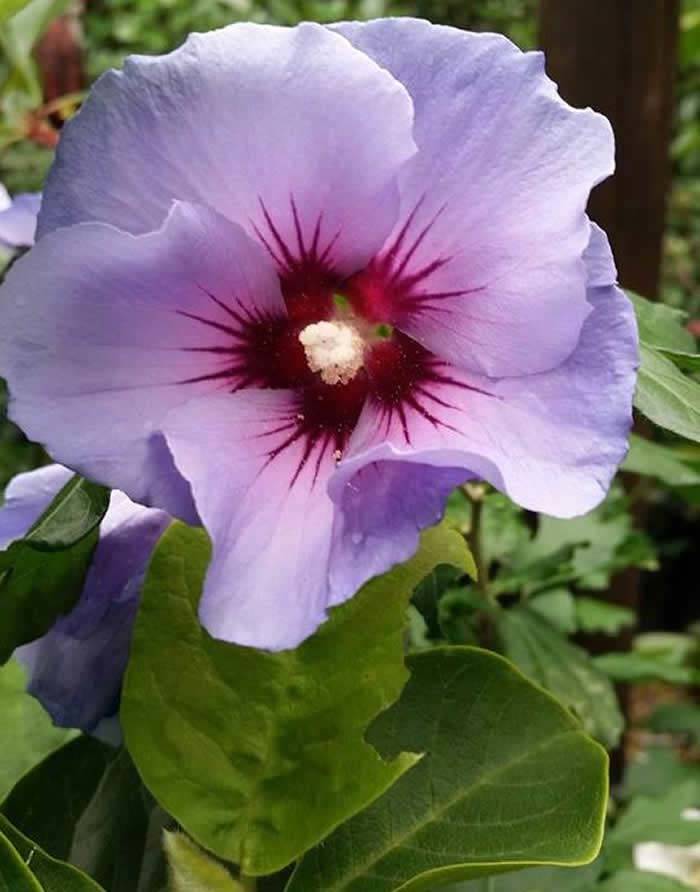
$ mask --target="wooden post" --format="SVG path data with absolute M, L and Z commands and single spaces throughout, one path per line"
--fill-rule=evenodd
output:
M 651 298 L 658 295 L 666 201 L 670 175 L 669 146 L 672 119 L 679 20 L 679 0 L 540 0 L 540 42 L 547 55 L 547 67 L 565 99 L 575 106 L 591 106 L 611 119 L 617 141 L 617 171 L 614 177 L 595 191 L 590 206 L 592 216 L 607 230 L 612 242 L 623 285 Z
M 667 194 L 670 181 L 669 149 L 674 103 L 674 88 L 680 18 L 680 0 L 540 0 L 540 43 L 546 54 L 548 74 L 559 84 L 562 96 L 576 107 L 592 106 L 611 120 L 616 138 L 617 169 L 615 175 L 595 190 L 590 203 L 590 214 L 607 231 L 612 244 L 622 285 L 654 299 L 659 291 Z M 614 578 L 608 599 L 640 611 L 640 572 L 630 567 Z M 628 649 L 633 630 L 627 630 L 614 639 L 591 638 L 585 642 L 592 651 Z M 626 755 L 621 747 L 612 757 L 612 779 L 621 780 Z M 632 506 L 636 523 L 643 526 L 646 506 L 642 502 Z M 622 702 L 628 707 L 628 691 L 621 690 Z

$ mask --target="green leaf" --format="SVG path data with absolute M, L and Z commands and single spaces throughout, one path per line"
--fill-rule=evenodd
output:
M 619 872 L 601 884 L 595 887 L 595 892 L 688 892 L 688 886 L 668 877 L 650 873 L 630 870 Z
M 0 831 L 0 892 L 42 892 L 41 888 L 31 873 L 25 865 L 23 860 L 4 834 Z
M 53 752 L 20 780 L 2 804 L 1 811 L 16 828 L 51 856 L 63 860 L 68 860 L 75 825 L 93 794 L 114 751 L 90 736 L 80 736 Z
M 5 734 L 0 749 L 0 799 L 4 798 L 21 777 L 43 758 L 71 738 L 74 733 L 53 727 L 49 717 L 37 701 L 26 693 L 26 676 L 23 667 L 15 660 L 0 668 L 0 713 L 4 727 L 12 730 L 12 734 Z
M 77 476 L 69 481 L 23 539 L 13 543 L 0 556 L 0 662 L 6 661 L 16 647 L 41 636 L 52 626 L 58 616 L 69 611 L 78 599 L 98 537 L 98 526 L 108 507 L 110 492 Z
M 0 23 L 8 19 L 20 11 L 31 0 L 0 0 Z
M 654 477 L 669 486 L 691 486 L 700 485 L 700 473 L 681 460 L 673 448 L 655 443 L 634 434 L 630 438 L 630 449 L 622 466 L 622 470 L 642 475 Z
M 649 720 L 649 728 L 658 733 L 684 734 L 693 738 L 696 742 L 700 742 L 700 707 L 690 702 L 674 702 L 663 704 L 656 709 Z
M 126 750 L 122 750 L 109 766 L 92 798 L 76 824 L 68 860 L 91 876 L 111 892 L 135 892 L 140 886 L 144 863 L 149 856 L 147 849 L 149 823 L 156 806 L 143 789 L 136 771 Z M 157 810 L 160 817 L 160 829 L 165 819 L 161 811 Z M 160 841 L 157 836 L 158 849 Z
M 198 843 L 252 875 L 271 873 L 288 864 L 344 820 L 378 796 L 415 762 L 415 756 L 403 753 L 386 763 L 363 738 L 368 723 L 398 697 L 407 675 L 403 660 L 403 644 L 408 602 L 414 587 L 438 564 L 451 563 L 473 573 L 473 562 L 461 535 L 443 525 L 423 534 L 419 551 L 411 561 L 368 583 L 353 599 L 335 610 L 315 635 L 294 651 L 270 653 L 213 640 L 199 625 L 196 610 L 211 549 L 205 533 L 176 524 L 163 537 L 152 560 L 134 633 L 120 713 L 129 749 L 148 788 Z
M 659 351 L 664 356 L 669 359 L 679 368 L 684 371 L 692 373 L 700 372 L 700 354 L 664 349 Z
M 164 836 L 164 846 L 167 858 L 170 878 L 170 892 L 245 892 L 244 887 L 234 879 L 226 868 L 208 855 L 184 834 L 165 831 Z
M 0 56 L 4 62 L 5 76 L 0 86 L 0 109 L 5 124 L 21 133 L 24 126 L 23 116 L 42 102 L 42 90 L 37 68 L 33 56 L 33 49 L 50 22 L 65 11 L 71 0 L 31 0 L 25 3 L 18 0 L 0 0 Z
M 641 796 L 634 799 L 610 832 L 608 842 L 611 847 L 631 846 L 637 843 L 653 841 L 671 845 L 692 845 L 698 842 L 698 824 L 694 821 L 685 820 L 682 816 L 683 810 L 697 807 L 700 797 L 700 781 L 697 777 L 667 790 L 664 795 L 651 797 Z
M 696 667 L 700 655 L 697 639 L 690 635 L 667 633 L 648 633 L 636 637 L 634 641 L 634 650 L 626 653 L 611 653 L 596 657 L 595 661 L 599 668 L 616 681 L 623 682 L 637 682 L 651 680 L 659 680 L 683 685 L 700 683 L 700 669 Z
M 553 589 L 537 595 L 529 601 L 530 610 L 541 616 L 553 626 L 564 634 L 573 634 L 578 628 L 576 603 L 572 593 L 565 589 Z
M 624 607 L 597 599 L 581 596 L 575 599 L 576 620 L 578 629 L 587 633 L 603 633 L 609 635 L 615 635 L 623 628 L 633 626 L 636 622 L 637 617 L 634 611 Z
M 15 0 L 0 0 L 0 22 L 4 21 L 8 36 L 12 40 L 15 53 L 28 59 L 33 48 L 52 20 L 61 15 L 69 5 L 71 0 Z M 13 10 L 7 15 L 8 10 Z
M 645 416 L 658 425 L 688 439 L 700 442 L 700 384 L 683 375 L 674 364 L 660 353 L 642 344 L 641 349 L 641 365 L 638 378 L 635 405 Z
M 98 527 L 108 509 L 110 494 L 108 490 L 75 474 L 59 492 L 49 506 L 31 528 L 23 540 L 34 548 L 47 551 L 64 550 L 72 547 Z
M 568 868 L 548 867 L 522 870 L 514 873 L 499 875 L 444 888 L 443 892 L 592 892 L 602 869 L 601 859 L 592 864 L 578 868 Z
M 637 683 L 649 681 L 662 681 L 675 685 L 695 685 L 700 684 L 700 670 L 685 666 L 681 666 L 661 660 L 653 656 L 634 652 L 626 653 L 611 653 L 598 656 L 594 658 L 595 666 L 613 680 L 618 683 Z
M 4 834 L 17 851 L 37 881 L 37 887 L 27 887 L 27 892 L 38 890 L 42 892 L 106 892 L 91 879 L 71 865 L 53 858 L 49 856 L 16 829 L 4 816 L 0 815 L 0 834 Z M 22 888 L 16 889 L 11 885 L 8 892 L 25 892 Z
M 675 750 L 660 746 L 651 746 L 632 756 L 627 765 L 622 793 L 625 800 L 639 795 L 650 796 L 658 796 L 667 792 L 670 788 L 696 778 L 698 769 L 696 764 L 680 761 Z
M 637 319 L 640 340 L 651 347 L 682 352 L 695 352 L 695 341 L 692 335 L 685 327 L 687 314 L 663 303 L 648 300 L 630 291 L 626 292 L 633 303 Z
M 404 749 L 427 752 L 423 759 L 371 806 L 342 826 L 300 862 L 286 892 L 426 892 L 448 883 L 535 865 L 578 865 L 593 861 L 600 847 L 607 799 L 607 756 L 600 746 L 583 734 L 576 719 L 549 695 L 529 682 L 504 659 L 488 651 L 454 646 L 417 653 L 407 659 L 412 675 L 398 703 L 379 717 L 370 730 L 369 738 L 388 757 Z
M 518 666 L 525 675 L 542 685 L 566 706 L 572 709 L 581 720 L 585 729 L 610 749 L 619 741 L 624 724 L 614 690 L 608 679 L 592 662 L 587 653 L 561 636 L 556 629 L 526 606 L 519 606 L 503 612 L 497 617 L 497 627 L 504 654 Z
M 566 520 L 543 516 L 539 518 L 536 535 L 519 546 L 503 564 L 490 587 L 495 595 L 520 592 L 529 596 L 544 590 L 559 589 L 575 584 L 580 588 L 606 590 L 614 572 L 625 567 L 633 566 L 654 567 L 655 553 L 651 541 L 632 528 L 627 498 L 614 487 L 605 502 L 588 515 Z

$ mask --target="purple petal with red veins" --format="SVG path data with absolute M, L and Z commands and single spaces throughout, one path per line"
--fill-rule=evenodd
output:
M 401 17 L 367 23 L 345 23 L 334 27 L 406 86 L 415 104 L 417 154 L 400 175 L 401 209 L 397 226 L 373 264 L 349 284 L 352 301 L 379 320 L 395 324 L 431 351 L 463 369 L 492 377 L 526 375 L 555 368 L 573 352 L 589 309 L 586 299 L 586 275 L 582 256 L 590 235 L 585 209 L 591 188 L 614 171 L 613 135 L 607 119 L 589 110 L 574 110 L 559 98 L 554 84 L 545 76 L 542 54 L 524 54 L 500 35 L 470 33 Z
M 381 246 L 395 222 L 398 209 L 397 172 L 414 153 L 412 103 L 403 85 L 337 34 L 309 22 L 292 29 L 241 23 L 208 33 L 191 35 L 182 47 L 162 57 L 130 56 L 121 72 L 110 71 L 99 80 L 79 115 L 65 129 L 46 189 L 40 224 L 40 238 L 56 228 L 90 220 L 101 220 L 136 233 L 158 228 L 174 198 L 205 204 L 260 237 L 295 291 L 302 273 L 307 282 L 319 273 L 343 278 L 365 265 Z
M 160 423 L 169 410 L 196 396 L 251 386 L 269 386 L 268 371 L 262 360 L 275 348 L 278 331 L 294 340 L 287 330 L 285 309 L 277 276 L 264 251 L 237 226 L 204 208 L 178 203 L 159 231 L 138 238 L 101 224 L 83 224 L 49 234 L 12 268 L 4 286 L 0 314 L 0 373 L 9 380 L 12 416 L 32 439 L 44 443 L 54 458 L 109 486 L 123 490 L 139 502 L 156 505 L 186 520 L 196 520 L 188 485 L 177 472 L 160 433 Z
M 164 424 L 167 441 L 180 471 L 191 483 L 196 506 L 214 545 L 199 612 L 204 625 L 215 638 L 272 650 L 293 648 L 311 634 L 324 619 L 328 600 L 328 571 L 334 508 L 325 487 L 335 465 L 335 442 L 307 426 L 304 406 L 298 395 L 288 391 L 252 390 L 197 400 L 174 410 Z
M 340 465 L 329 484 L 330 495 L 340 507 L 347 501 L 346 487 L 350 487 L 366 467 L 376 462 L 413 462 L 439 469 L 460 467 L 469 475 L 485 479 L 524 507 L 564 518 L 588 512 L 604 498 L 616 469 L 626 454 L 638 357 L 637 332 L 633 309 L 626 295 L 614 285 L 591 286 L 587 295 L 592 307 L 574 354 L 555 371 L 513 379 L 489 379 L 469 374 L 443 363 L 429 364 L 422 380 L 417 380 L 398 406 L 373 398 L 368 401 Z M 589 253 L 592 281 L 601 282 L 613 275 L 606 243 L 595 234 Z M 386 537 L 393 535 L 387 522 Z

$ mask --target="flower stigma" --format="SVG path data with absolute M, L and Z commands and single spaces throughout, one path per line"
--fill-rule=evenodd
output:
M 299 334 L 299 340 L 303 346 L 307 362 L 311 370 L 319 374 L 325 384 L 346 384 L 352 380 L 363 366 L 365 343 L 355 327 L 345 322 L 333 321 L 321 321 L 306 326 Z

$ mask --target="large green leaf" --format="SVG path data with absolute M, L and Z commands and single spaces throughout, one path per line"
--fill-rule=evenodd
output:
M 17 851 L 5 835 L 0 831 L 0 892 L 42 892 L 41 888 Z
M 460 534 L 443 526 L 425 532 L 415 558 L 369 583 L 351 601 L 332 611 L 331 619 L 298 649 L 275 654 L 219 642 L 207 635 L 197 621 L 197 605 L 210 553 L 209 542 L 202 531 L 175 524 L 165 535 L 153 556 L 134 633 L 121 710 L 127 744 L 146 785 L 197 842 L 223 858 L 239 863 L 246 874 L 255 875 L 278 871 L 379 795 L 416 761 L 415 755 L 399 754 L 387 763 L 363 738 L 368 723 L 398 697 L 408 675 L 403 662 L 403 641 L 408 601 L 415 586 L 438 564 L 451 563 L 473 573 L 473 561 Z
M 111 892 L 131 892 L 160 885 L 160 880 L 145 877 L 146 872 L 157 874 L 159 870 L 158 863 L 145 872 L 145 863 L 160 854 L 160 832 L 153 841 L 157 847 L 156 853 L 148 851 L 150 822 L 152 817 L 161 822 L 158 830 L 162 830 L 163 816 L 142 787 L 139 777 L 127 752 L 123 750 L 106 770 L 97 789 L 75 826 L 69 858 L 70 862 L 86 872 Z M 160 869 L 164 883 L 164 859 Z
M 645 416 L 658 425 L 688 439 L 700 442 L 700 384 L 683 374 L 672 361 L 664 357 L 661 353 L 641 344 L 641 365 L 638 378 L 635 405 Z
M 90 878 L 71 865 L 53 858 L 46 854 L 29 839 L 19 832 L 4 816 L 0 815 L 0 835 L 4 835 L 12 844 L 27 865 L 37 882 L 37 888 L 43 892 L 106 892 Z M 23 889 L 10 886 L 10 892 L 24 892 Z
M 93 794 L 114 751 L 89 736 L 80 736 L 50 754 L 19 781 L 2 804 L 1 811 L 15 827 L 51 856 L 63 860 L 68 859 L 75 826 Z
M 49 753 L 58 748 L 71 737 L 73 733 L 53 727 L 49 717 L 37 701 L 26 693 L 26 677 L 24 669 L 18 662 L 13 660 L 0 668 L 0 712 L 3 727 L 12 731 L 4 733 L 0 750 L 0 800 L 4 798 L 21 777 Z
M 427 755 L 371 806 L 336 830 L 330 837 L 303 858 L 289 884 L 288 892 L 431 892 L 443 884 L 535 865 L 581 865 L 594 859 L 600 847 L 607 797 L 607 757 L 602 748 L 583 733 L 577 720 L 546 692 L 530 683 L 504 659 L 487 651 L 456 646 L 413 654 L 407 661 L 412 674 L 399 702 L 375 721 L 368 738 L 388 757 L 406 748 Z
M 672 448 L 651 441 L 633 434 L 630 438 L 630 450 L 621 468 L 630 472 L 653 477 L 670 486 L 693 486 L 700 485 L 700 473 L 682 460 Z
M 77 476 L 69 481 L 23 539 L 13 543 L 0 556 L 0 662 L 6 661 L 16 647 L 43 635 L 60 615 L 69 611 L 79 596 L 98 537 L 98 526 L 108 507 L 110 492 Z
M 624 724 L 613 687 L 605 675 L 594 665 L 585 651 L 570 642 L 545 620 L 526 606 L 519 606 L 498 615 L 498 630 L 505 655 L 511 660 L 530 678 L 542 685 L 579 716 L 585 729 L 608 747 L 614 746 L 619 740 Z

